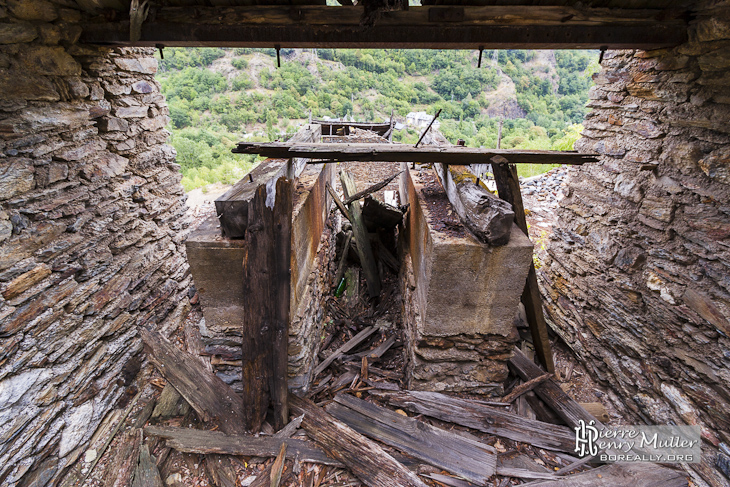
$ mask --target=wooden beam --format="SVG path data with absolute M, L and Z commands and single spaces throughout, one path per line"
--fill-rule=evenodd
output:
M 368 289 L 368 293 L 371 298 L 379 296 L 381 289 L 380 277 L 377 268 L 372 251 L 369 237 L 362 218 L 362 210 L 358 201 L 354 201 L 347 206 L 353 231 L 353 237 L 357 246 L 357 252 L 365 277 Z M 346 200 L 358 192 L 354 180 L 351 174 L 343 170 L 340 175 L 341 182 L 343 189 L 343 194 Z
M 198 358 L 178 348 L 160 334 L 143 328 L 139 330 L 143 341 L 150 351 L 148 358 L 162 374 L 186 400 L 199 416 L 201 420 L 218 426 L 221 431 L 227 434 L 244 434 L 242 406 L 241 398 L 232 391 L 219 377 L 203 368 Z
M 615 463 L 565 477 L 559 479 L 533 482 L 523 485 L 533 487 L 654 487 L 658 486 L 667 487 L 688 487 L 687 474 L 681 470 L 677 470 L 650 463 Z
M 166 445 L 179 451 L 187 453 L 232 455 L 241 456 L 273 457 L 279 453 L 282 444 L 287 444 L 287 450 L 286 457 L 293 460 L 298 457 L 300 461 L 336 466 L 343 466 L 341 463 L 329 457 L 319 449 L 302 440 L 261 436 L 257 437 L 240 435 L 227 435 L 218 431 L 207 431 L 190 428 L 149 426 L 144 429 L 146 435 L 153 436 L 165 439 Z
M 575 433 L 567 428 L 526 418 L 506 411 L 487 406 L 476 401 L 448 396 L 440 393 L 423 391 L 410 391 L 396 392 L 370 391 L 377 397 L 383 398 L 391 404 L 419 414 L 424 414 L 431 417 L 516 441 L 527 443 L 545 449 L 573 453 L 575 448 Z
M 479 485 L 485 485 L 496 470 L 496 454 L 492 447 L 479 441 L 475 437 L 460 435 L 396 413 L 387 409 L 346 394 L 339 394 L 327 408 L 327 412 L 359 433 L 394 447 L 403 452 L 429 464 L 443 469 Z
M 603 428 L 603 424 L 583 408 L 569 396 L 551 379 L 540 384 L 533 389 L 536 394 L 571 427 L 576 427 L 581 420 L 587 424 L 591 421 L 595 421 L 595 425 L 599 430 Z M 522 353 L 519 349 L 515 347 L 513 357 L 509 363 L 510 368 L 520 377 L 526 381 L 539 377 L 546 373 Z
M 82 42 L 146 46 L 153 46 L 159 43 L 169 46 L 269 47 L 276 44 L 284 48 L 297 47 L 378 48 L 531 49 L 597 49 L 605 46 L 609 49 L 654 49 L 679 45 L 687 40 L 687 23 L 682 10 L 583 8 L 560 6 L 505 6 L 452 6 L 451 11 L 459 10 L 458 15 L 443 16 L 443 7 L 412 7 L 404 11 L 384 12 L 374 26 L 366 29 L 360 28 L 362 9 L 357 7 L 300 6 L 183 7 L 153 8 L 148 21 L 141 25 L 141 39 L 133 43 L 129 39 L 129 22 L 106 22 L 85 24 L 81 38 Z
M 292 200 L 292 185 L 290 180 L 282 177 L 276 182 L 274 202 L 268 201 L 267 185 L 260 185 L 248 206 L 248 225 L 246 231 L 243 264 L 243 292 L 246 311 L 243 321 L 242 340 L 242 367 L 244 428 L 249 432 L 258 432 L 264 420 L 270 401 L 274 407 L 274 428 L 281 429 L 288 421 L 287 392 L 288 331 L 291 284 L 290 279 Z
M 460 146 L 423 146 L 416 148 L 407 144 L 327 143 L 307 143 L 273 142 L 269 143 L 239 142 L 232 152 L 239 153 L 259 154 L 266 157 L 279 158 L 297 157 L 315 159 L 314 164 L 323 160 L 370 162 L 407 162 L 456 164 L 460 165 L 481 164 L 490 164 L 495 156 L 503 157 L 509 163 L 556 164 L 580 165 L 584 163 L 599 161 L 595 155 L 583 154 L 573 151 L 529 151 L 475 148 Z
M 417 475 L 410 471 L 381 448 L 378 444 L 358 433 L 317 406 L 312 401 L 293 395 L 290 402 L 292 411 L 296 414 L 305 414 L 301 426 L 315 441 L 321 445 L 327 454 L 345 464 L 353 474 L 369 487 L 426 487 L 425 483 L 419 479 Z
M 290 179 L 297 177 L 305 167 L 305 161 L 293 161 L 289 157 L 275 159 L 269 159 L 262 162 L 251 170 L 228 191 L 214 201 L 221 228 L 223 235 L 229 238 L 243 238 L 248 224 L 248 205 L 253 198 L 256 190 L 261 184 L 266 184 L 271 191 L 279 177 L 284 176 Z M 318 142 L 321 138 L 321 126 L 313 124 L 303 126 L 290 140 L 290 142 Z
M 533 340 L 533 345 L 538 358 L 549 373 L 554 373 L 554 362 L 545 319 L 542 307 L 542 300 L 538 285 L 534 263 L 531 261 L 525 286 L 521 298 L 526 312 L 526 316 Z M 514 164 L 507 164 L 508 160 L 502 156 L 495 156 L 492 160 L 492 169 L 500 198 L 511 204 L 514 211 L 515 224 L 529 237 L 524 207 L 516 168 Z

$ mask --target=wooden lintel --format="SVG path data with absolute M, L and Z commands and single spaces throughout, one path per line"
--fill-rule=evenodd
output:
M 319 162 L 323 160 L 334 160 L 368 162 L 402 162 L 435 163 L 466 165 L 475 164 L 490 164 L 496 155 L 511 163 L 560 164 L 578 165 L 599 160 L 592 154 L 583 154 L 573 151 L 551 151 L 492 149 L 487 149 L 457 146 L 423 146 L 416 148 L 407 144 L 327 143 L 301 143 L 273 142 L 269 143 L 241 142 L 231 152 L 238 153 L 251 153 L 273 158 L 307 158 Z
M 414 7 L 402 11 L 384 12 L 374 27 L 364 28 L 360 25 L 362 9 L 355 7 L 299 6 L 242 6 L 238 7 L 173 7 L 151 10 L 150 21 L 142 24 L 140 41 L 130 42 L 128 21 L 85 24 L 82 42 L 144 46 L 162 44 L 169 46 L 269 47 L 276 44 L 284 48 L 297 47 L 378 48 L 469 48 L 499 49 L 510 48 L 553 49 L 598 48 L 621 49 L 632 48 L 653 49 L 678 45 L 687 40 L 687 27 L 684 12 L 661 9 L 632 9 L 578 8 L 563 6 L 465 6 L 445 17 L 432 10 L 439 7 Z

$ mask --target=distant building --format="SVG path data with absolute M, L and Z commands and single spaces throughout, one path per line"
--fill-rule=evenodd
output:
M 427 127 L 434 117 L 430 115 L 425 112 L 409 112 L 406 117 L 406 125 L 411 126 L 422 128 Z M 440 125 L 440 121 L 436 120 L 433 125 L 433 128 L 438 129 Z

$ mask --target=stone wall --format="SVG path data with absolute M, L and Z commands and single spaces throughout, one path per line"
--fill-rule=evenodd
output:
M 105 49 L 78 45 L 80 13 L 43 0 L 0 2 L 0 484 L 10 486 L 27 482 L 35 466 L 44 463 L 44 485 L 55 485 L 63 470 L 79 456 L 98 424 L 124 393 L 139 369 L 139 360 L 129 360 L 141 350 L 138 327 L 172 330 L 186 308 L 190 279 L 182 245 L 185 238 L 184 197 L 173 149 L 166 144 L 167 108 L 154 77 L 158 65 L 149 49 Z
M 543 268 L 539 270 L 549 318 L 553 327 L 587 365 L 596 378 L 616 392 L 613 397 L 631 410 L 629 419 L 661 424 L 676 422 L 701 425 L 707 446 L 730 440 L 730 269 L 730 15 L 729 2 L 712 2 L 715 8 L 702 10 L 692 25 L 689 42 L 672 50 L 607 52 L 590 94 L 589 112 L 578 150 L 599 153 L 601 162 L 573 169 L 567 196 L 561 203 L 559 221 L 550 240 Z

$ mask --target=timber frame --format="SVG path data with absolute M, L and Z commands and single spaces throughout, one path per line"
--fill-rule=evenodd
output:
M 147 20 L 141 24 L 141 36 L 135 41 L 130 40 L 130 22 L 123 14 L 113 11 L 97 23 L 91 22 L 84 25 L 81 41 L 90 43 L 134 46 L 263 47 L 296 48 L 319 47 L 345 48 L 470 49 L 620 49 L 637 48 L 647 50 L 674 46 L 686 41 L 689 13 L 684 9 L 648 8 L 600 8 L 565 6 L 496 5 L 484 6 L 431 6 L 411 7 L 405 10 L 383 12 L 373 26 L 361 26 L 363 8 L 352 6 L 303 5 L 299 6 L 234 6 L 218 7 L 196 6 L 152 8 Z

